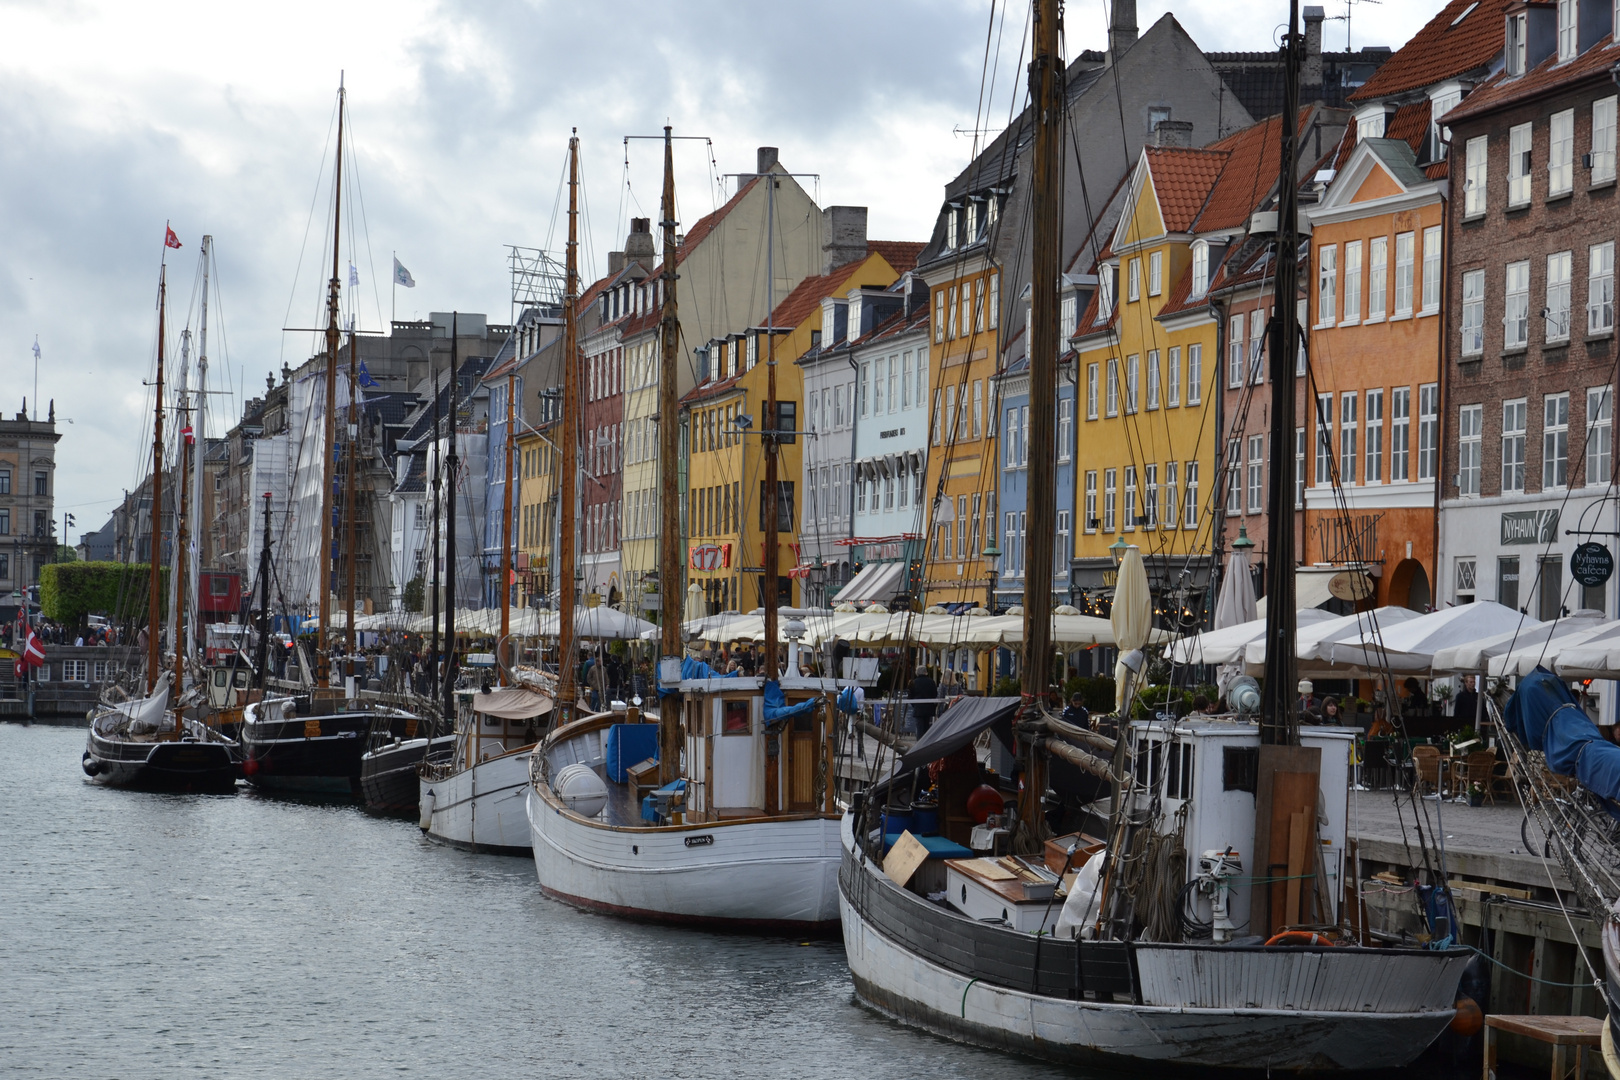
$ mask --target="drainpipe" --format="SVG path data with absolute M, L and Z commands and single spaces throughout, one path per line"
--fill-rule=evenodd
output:
M 1216 337 L 1212 368 L 1216 372 L 1214 400 L 1215 420 L 1214 474 L 1209 490 L 1218 492 L 1226 474 L 1226 448 L 1227 438 L 1224 401 L 1225 389 L 1224 369 L 1226 345 L 1226 330 L 1228 305 L 1211 295 L 1208 301 L 1208 307 L 1215 320 Z M 1216 499 L 1214 510 L 1216 520 L 1212 532 L 1211 560 L 1208 596 L 1218 595 L 1223 569 L 1222 553 L 1224 536 L 1226 498 Z M 1212 619 L 1213 603 L 1207 607 L 1208 618 Z M 1184 494 L 1186 477 L 1182 477 L 1183 483 L 1180 495 Z

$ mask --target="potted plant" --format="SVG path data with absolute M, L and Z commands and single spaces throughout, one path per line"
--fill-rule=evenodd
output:
M 1468 804 L 1472 807 L 1479 807 L 1483 805 L 1485 794 L 1484 788 L 1481 782 L 1476 781 L 1469 784 L 1467 791 L 1467 796 Z

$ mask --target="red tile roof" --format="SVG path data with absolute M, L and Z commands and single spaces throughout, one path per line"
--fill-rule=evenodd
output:
M 1404 141 L 1421 155 L 1423 150 L 1423 144 L 1429 134 L 1432 109 L 1427 100 L 1402 106 L 1387 120 L 1384 138 Z
M 926 243 L 920 242 L 885 241 L 869 241 L 868 252 L 881 255 L 898 274 L 903 274 L 915 268 Z
M 1438 14 L 1374 73 L 1372 77 L 1347 98 L 1352 103 L 1365 102 L 1418 89 L 1490 64 L 1503 48 L 1505 0 L 1449 0 Z
M 1571 61 L 1560 65 L 1555 54 L 1524 75 L 1516 78 L 1500 74 L 1483 84 L 1442 118 L 1449 124 L 1539 96 L 1547 92 L 1567 87 L 1583 81 L 1607 78 L 1609 69 L 1620 61 L 1620 53 L 1612 36 L 1597 43 Z
M 1274 187 L 1280 166 L 1280 115 L 1269 118 L 1212 144 L 1210 150 L 1227 152 L 1228 160 L 1195 224 L 1198 232 L 1210 232 L 1243 227 L 1254 210 L 1269 194 Z M 1314 116 L 1313 107 L 1304 107 L 1299 112 L 1298 131 L 1301 135 L 1308 130 Z
M 1165 230 L 1171 233 L 1184 233 L 1191 230 L 1229 156 L 1227 152 L 1219 150 L 1149 147 L 1144 150 Z
M 835 294 L 872 255 L 879 255 L 899 274 L 914 267 L 925 244 L 914 242 L 870 241 L 868 245 L 868 255 L 835 268 L 830 273 L 806 278 L 780 302 L 772 315 L 772 326 L 795 328 L 820 307 L 822 299 Z

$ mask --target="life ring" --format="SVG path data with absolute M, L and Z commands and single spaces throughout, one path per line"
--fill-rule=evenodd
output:
M 96 776 L 101 770 L 100 764 L 86 751 L 81 760 L 81 766 L 85 774 L 90 777 Z
M 1295 930 L 1285 930 L 1274 935 L 1264 943 L 1264 947 L 1281 946 L 1335 946 L 1334 941 L 1313 931 Z

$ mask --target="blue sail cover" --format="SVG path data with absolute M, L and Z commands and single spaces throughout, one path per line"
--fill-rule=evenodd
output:
M 778 681 L 770 680 L 765 683 L 764 690 L 763 719 L 767 725 L 773 725 L 810 712 L 818 705 L 817 699 L 811 698 L 790 706 L 786 702 L 785 695 Z
M 709 665 L 690 656 L 685 656 L 681 662 L 681 679 L 689 680 L 737 677 L 741 672 L 723 673 L 716 671 Z M 675 688 L 660 688 L 659 697 L 668 697 L 677 695 L 680 691 Z
M 1504 723 L 1529 749 L 1543 751 L 1549 769 L 1561 775 L 1574 777 L 1583 787 L 1606 801 L 1606 808 L 1613 816 L 1620 816 L 1620 747 L 1609 742 L 1580 706 L 1565 684 L 1540 666 L 1523 681 L 1504 712 Z

